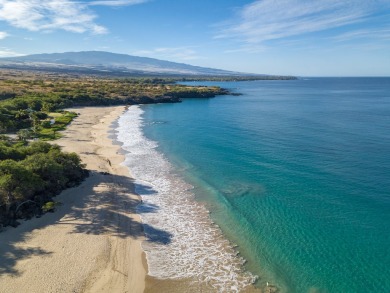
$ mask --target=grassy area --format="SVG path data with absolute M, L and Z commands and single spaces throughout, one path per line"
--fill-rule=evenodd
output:
M 50 113 L 49 115 L 49 119 L 42 122 L 42 126 L 41 127 L 38 131 L 37 135 L 39 139 L 47 141 L 48 140 L 53 140 L 57 139 L 61 137 L 61 135 L 60 131 L 65 130 L 67 125 L 78 115 L 74 112 L 71 112 L 65 111 L 61 113 Z M 51 123 L 52 120 L 55 123 Z

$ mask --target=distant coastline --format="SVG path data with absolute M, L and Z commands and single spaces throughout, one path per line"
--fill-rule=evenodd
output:
M 66 74 L 75 74 L 90 75 L 102 77 L 115 77 L 126 78 L 130 77 L 163 78 L 173 78 L 177 79 L 184 78 L 203 80 L 217 78 L 226 78 L 226 80 L 246 78 L 245 80 L 272 80 L 295 79 L 296 77 L 290 76 L 276 75 L 258 74 L 230 71 L 226 70 L 196 66 L 151 58 L 143 57 L 100 51 L 85 51 L 81 52 L 72 52 L 44 54 L 38 54 L 16 57 L 0 58 L 0 68 L 23 70 L 30 70 L 49 73 L 54 72 Z

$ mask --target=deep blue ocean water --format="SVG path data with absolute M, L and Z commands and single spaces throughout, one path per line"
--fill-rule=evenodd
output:
M 158 142 L 159 148 L 176 168 L 177 172 L 195 187 L 196 198 L 206 205 L 228 239 L 237 244 L 241 255 L 247 260 L 246 268 L 259 276 L 260 287 L 267 281 L 278 286 L 282 292 L 333 292 L 337 293 L 390 292 L 390 78 L 310 78 L 291 81 L 210 82 L 187 84 L 217 85 L 243 94 L 239 96 L 221 96 L 211 99 L 188 99 L 179 104 L 143 105 L 144 133 L 150 139 Z

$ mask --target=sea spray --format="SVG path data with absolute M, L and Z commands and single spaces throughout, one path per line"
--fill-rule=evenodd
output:
M 149 273 L 153 277 L 164 279 L 179 279 L 190 278 L 206 284 L 220 292 L 238 292 L 254 283 L 256 277 L 250 273 L 243 271 L 244 261 L 214 223 L 210 219 L 207 209 L 201 204 L 195 201 L 192 191 L 193 187 L 187 183 L 179 176 L 175 174 L 171 165 L 164 156 L 156 150 L 157 143 L 146 138 L 142 131 L 143 121 L 142 117 L 143 111 L 139 106 L 133 106 L 119 119 L 117 131 L 118 139 L 123 144 L 122 148 L 127 152 L 124 164 L 129 167 L 135 179 L 136 192 L 141 195 L 143 203 L 139 206 L 138 211 L 142 218 L 148 240 L 142 244 L 147 256 Z

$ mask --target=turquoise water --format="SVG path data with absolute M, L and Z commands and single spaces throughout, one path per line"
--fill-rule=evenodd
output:
M 236 243 L 241 254 L 247 261 L 247 269 L 260 276 L 259 285 L 267 281 L 277 285 L 282 292 L 390 292 L 390 78 L 314 78 L 306 80 L 205 83 L 200 84 L 221 86 L 243 94 L 239 96 L 223 96 L 212 99 L 190 99 L 178 104 L 144 105 L 144 132 L 147 137 L 159 143 L 159 150 L 164 153 L 182 176 L 193 185 L 198 200 L 204 202 L 228 239 Z

